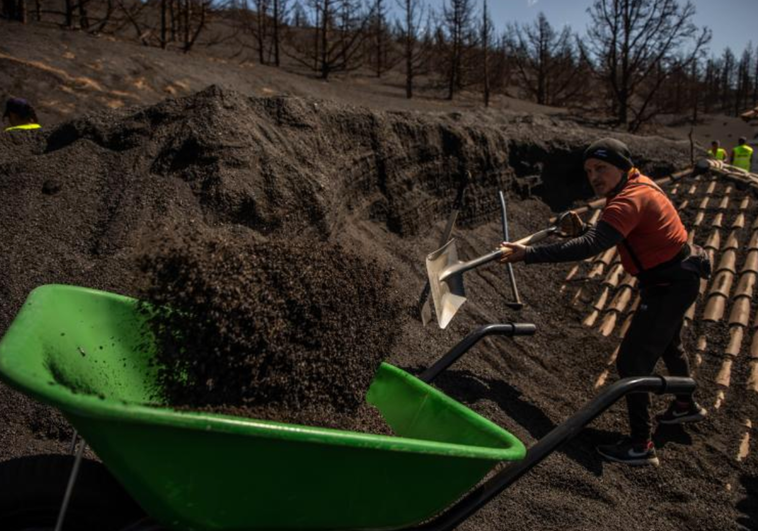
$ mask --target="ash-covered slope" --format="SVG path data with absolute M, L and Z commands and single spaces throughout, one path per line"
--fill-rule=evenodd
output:
M 425 279 L 424 256 L 435 249 L 450 205 L 461 182 L 471 174 L 457 232 L 459 247 L 466 258 L 488 251 L 501 239 L 496 190 L 509 191 L 512 236 L 521 237 L 544 227 L 552 211 L 537 196 L 560 208 L 586 193 L 580 165 L 581 151 L 590 141 L 606 133 L 553 118 L 492 113 L 448 114 L 383 113 L 300 98 L 251 98 L 215 86 L 190 97 L 167 100 L 155 106 L 87 116 L 42 133 L 0 136 L 0 307 L 0 332 L 5 330 L 30 290 L 43 283 L 63 282 L 134 295 L 134 256 L 157 226 L 233 230 L 253 240 L 289 238 L 336 242 L 380 265 L 393 270 L 404 319 L 390 361 L 412 370 L 421 370 L 477 325 L 512 320 L 534 322 L 539 328 L 536 337 L 485 341 L 438 380 L 440 387 L 530 443 L 543 436 L 596 393 L 592 386 L 616 343 L 580 324 L 583 317 L 559 291 L 567 266 L 516 268 L 526 308 L 518 315 L 505 307 L 510 295 L 503 268 L 494 264 L 465 276 L 469 301 L 446 331 L 421 327 L 416 304 Z M 626 470 L 600 463 L 592 445 L 611 440 L 626 428 L 619 406 L 463 526 L 467 529 L 737 529 L 736 519 L 754 519 L 742 505 L 755 464 L 736 465 L 724 458 L 729 452 L 708 445 L 709 436 L 721 425 L 706 424 L 661 450 L 664 466 L 657 470 Z M 42 449 L 61 450 L 66 445 L 43 438 L 66 437 L 63 420 L 4 387 L 0 391 L 0 458 Z M 617 135 L 628 142 L 642 171 L 656 177 L 687 166 L 689 147 L 681 143 Z

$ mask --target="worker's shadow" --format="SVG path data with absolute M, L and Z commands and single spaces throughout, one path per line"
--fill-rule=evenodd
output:
M 746 493 L 746 497 L 737 503 L 736 508 L 743 514 L 736 521 L 747 529 L 758 529 L 758 477 L 747 474 L 743 474 L 739 479 L 745 489 Z
M 502 380 L 481 378 L 466 370 L 448 370 L 439 375 L 433 384 L 454 399 L 470 403 L 483 399 L 494 401 L 504 413 L 525 429 L 537 440 L 541 439 L 557 426 L 541 409 L 523 398 L 520 391 Z M 556 451 L 562 453 L 590 472 L 597 476 L 602 474 L 603 460 L 595 451 L 595 445 L 615 442 L 620 438 L 620 434 L 608 431 L 585 427 L 579 434 L 570 441 L 559 447 Z M 418 370 L 411 368 L 409 372 L 418 374 Z
M 653 441 L 657 449 L 663 449 L 669 442 L 688 446 L 692 444 L 692 439 L 681 424 L 677 425 L 663 425 L 659 424 L 653 434 Z

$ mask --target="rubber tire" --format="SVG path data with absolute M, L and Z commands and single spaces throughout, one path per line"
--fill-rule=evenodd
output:
M 0 528 L 4 531 L 41 530 L 54 529 L 74 461 L 74 455 L 37 455 L 19 458 L 0 463 Z M 83 458 L 63 526 L 64 531 L 117 531 L 145 517 L 144 511 L 139 507 L 101 463 Z

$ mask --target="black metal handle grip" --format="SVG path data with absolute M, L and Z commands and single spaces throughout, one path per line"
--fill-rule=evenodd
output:
M 421 374 L 419 378 L 426 383 L 430 383 L 441 373 L 461 357 L 477 343 L 486 336 L 493 335 L 511 336 L 532 335 L 536 332 L 536 325 L 529 323 L 508 323 L 506 324 L 492 324 L 483 326 L 468 335 L 451 349 L 441 358 L 425 371 Z

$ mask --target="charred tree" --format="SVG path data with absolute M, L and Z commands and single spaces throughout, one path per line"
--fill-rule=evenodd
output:
M 596 0 L 589 9 L 591 24 L 588 33 L 591 42 L 589 48 L 593 54 L 602 79 L 608 86 L 613 99 L 614 114 L 619 125 L 627 126 L 630 131 L 636 131 L 640 125 L 655 115 L 656 111 L 650 104 L 666 78 L 669 67 L 682 52 L 681 62 L 687 69 L 695 58 L 699 56 L 710 39 L 710 31 L 706 28 L 698 29 L 692 21 L 695 13 L 695 7 L 689 2 L 683 5 L 677 0 Z
M 465 83 L 464 72 L 464 56 L 467 50 L 471 33 L 473 10 L 471 0 L 449 0 L 448 4 L 444 6 L 443 11 L 445 39 L 448 51 L 447 64 L 447 78 L 448 92 L 447 99 L 452 100 L 456 92 L 464 88 Z

